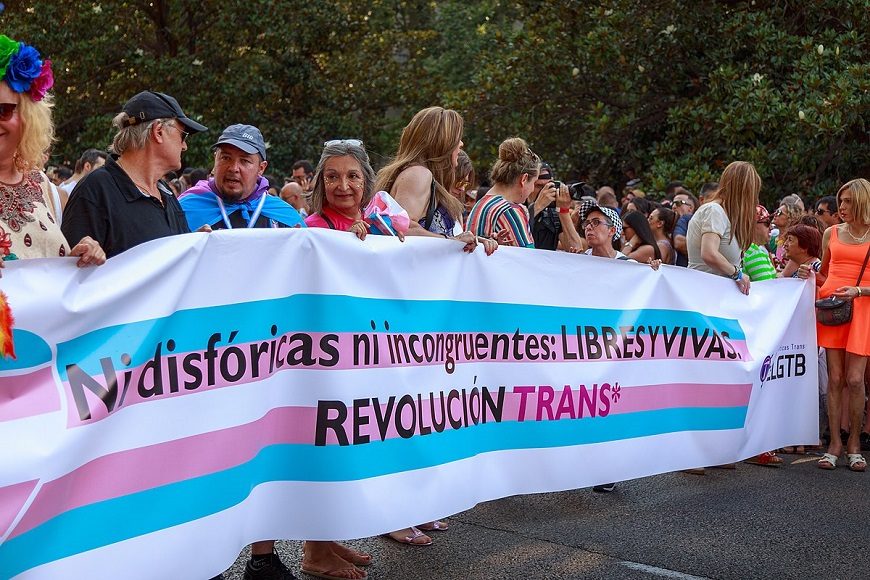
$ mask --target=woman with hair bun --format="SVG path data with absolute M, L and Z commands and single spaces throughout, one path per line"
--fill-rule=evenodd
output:
M 493 186 L 473 207 L 468 219 L 468 229 L 479 236 L 486 237 L 504 236 L 504 244 L 520 247 L 533 248 L 534 243 L 529 224 L 529 213 L 524 203 L 534 189 L 541 163 L 539 156 L 533 153 L 524 139 L 514 137 L 503 141 L 499 147 L 498 159 L 491 169 L 490 176 Z

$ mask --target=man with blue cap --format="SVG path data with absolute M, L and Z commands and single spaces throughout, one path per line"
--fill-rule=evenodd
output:
M 235 124 L 226 128 L 214 146 L 214 165 L 211 178 L 199 182 L 178 197 L 192 232 L 204 226 L 216 229 L 305 227 L 302 218 L 296 209 L 279 198 L 268 194 L 269 182 L 263 175 L 268 164 L 265 141 L 259 129 L 251 125 Z
M 306 227 L 297 210 L 279 198 L 268 194 L 269 182 L 262 176 L 267 166 L 265 141 L 258 128 L 248 125 L 237 124 L 227 127 L 213 147 L 214 155 L 213 177 L 200 181 L 178 197 L 191 231 L 204 230 L 255 228 Z M 245 567 L 244 580 L 295 580 L 293 575 L 274 550 L 274 540 L 254 542 L 251 547 L 251 556 Z

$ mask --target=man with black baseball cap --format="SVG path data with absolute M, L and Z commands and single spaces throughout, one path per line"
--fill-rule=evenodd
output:
M 189 133 L 194 133 L 207 131 L 206 127 L 187 117 L 175 98 L 163 93 L 151 91 L 143 91 L 131 98 L 124 106 L 122 111 L 128 115 L 124 121 L 124 126 L 131 126 L 151 120 L 173 118 L 190 129 Z
M 186 138 L 191 134 L 206 131 L 206 127 L 188 117 L 173 97 L 152 91 L 143 91 L 129 100 L 112 122 L 118 130 L 113 140 L 111 156 L 104 166 L 88 174 L 77 186 L 63 215 L 62 230 L 69 240 L 90 236 L 99 242 L 109 258 L 146 241 L 190 231 L 181 208 L 171 189 L 163 180 L 164 174 L 182 168 L 181 156 L 187 147 Z
M 226 128 L 214 146 L 214 156 L 213 177 L 199 182 L 178 197 L 192 231 L 207 225 L 211 229 L 304 227 L 304 222 L 296 209 L 280 198 L 268 194 L 269 182 L 263 175 L 267 165 L 265 140 L 258 128 L 250 125 L 234 124 Z

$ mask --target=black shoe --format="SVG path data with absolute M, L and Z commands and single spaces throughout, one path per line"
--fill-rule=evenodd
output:
M 296 578 L 289 569 L 285 566 L 276 553 L 273 552 L 267 559 L 257 559 L 257 564 L 254 563 L 254 558 L 249 559 L 246 565 L 243 577 L 246 580 L 296 580 Z
M 616 483 L 609 483 L 607 484 L 597 485 L 592 488 L 592 491 L 598 493 L 609 493 L 614 491 Z
M 870 433 L 862 432 L 860 435 L 860 449 L 863 451 L 870 451 Z

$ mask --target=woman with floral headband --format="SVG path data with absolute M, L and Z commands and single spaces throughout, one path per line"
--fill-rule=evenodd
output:
M 66 256 L 79 256 L 78 266 L 102 264 L 106 258 L 98 243 L 89 237 L 78 240 L 74 247 L 70 248 L 60 229 L 61 199 L 41 169 L 43 154 L 53 142 L 54 130 L 51 113 L 52 99 L 47 92 L 53 85 L 51 61 L 42 59 L 35 48 L 0 35 L 0 136 L 0 268 L 4 261 L 27 258 Z

